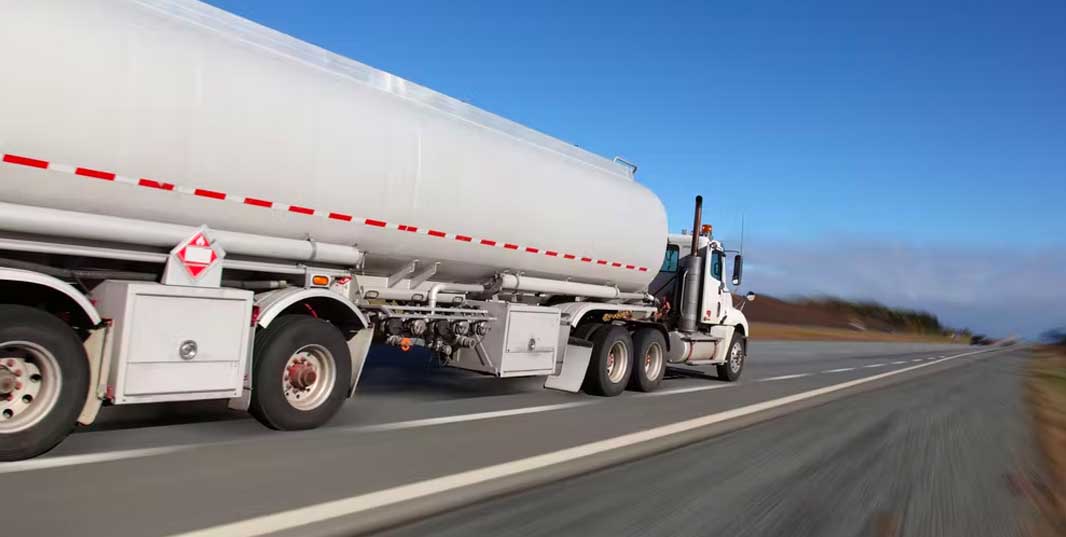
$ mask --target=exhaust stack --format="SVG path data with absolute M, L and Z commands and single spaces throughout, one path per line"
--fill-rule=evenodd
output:
M 695 332 L 698 326 L 703 260 L 698 254 L 702 214 L 702 196 L 697 196 L 696 198 L 690 255 L 682 260 L 683 271 L 681 291 L 682 295 L 680 300 L 681 308 L 678 329 L 682 332 Z

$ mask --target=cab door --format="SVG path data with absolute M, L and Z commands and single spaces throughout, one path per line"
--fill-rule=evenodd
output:
M 724 281 L 724 270 L 725 256 L 722 251 L 708 247 L 705 255 L 704 271 L 703 294 L 701 304 L 701 323 L 718 324 L 725 315 L 726 306 L 725 301 L 729 298 Z

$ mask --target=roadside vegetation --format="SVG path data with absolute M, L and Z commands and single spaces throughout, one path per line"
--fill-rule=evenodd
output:
M 971 343 L 973 336 L 970 331 L 953 329 L 942 324 L 935 314 L 923 311 L 891 307 L 872 301 L 851 301 L 833 297 L 801 298 L 788 300 L 762 295 L 746 306 L 744 311 L 753 325 L 752 332 L 754 337 L 762 339 L 875 341 L 897 341 L 947 343 Z
M 1057 536 L 1066 535 L 1066 328 L 1044 334 L 1047 345 L 1034 349 L 1033 358 L 1030 362 L 1026 387 L 1026 398 L 1033 417 L 1033 422 L 1039 448 L 1047 464 L 1047 475 L 1039 482 L 1027 487 L 1026 493 L 1033 499 L 1043 516 L 1034 533 L 1039 536 Z

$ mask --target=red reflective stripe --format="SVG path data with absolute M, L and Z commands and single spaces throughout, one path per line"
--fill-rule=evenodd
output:
M 203 189 L 194 189 L 194 194 L 198 196 L 206 197 L 216 199 L 223 200 L 227 197 L 225 193 L 219 192 Z
M 175 185 L 170 183 L 162 182 L 157 181 L 145 178 L 139 179 L 137 184 L 143 187 L 159 189 L 168 191 L 172 191 L 175 187 Z
M 513 243 L 501 243 L 488 239 L 479 239 L 480 244 L 488 246 L 500 246 L 509 250 L 523 250 L 528 253 L 540 254 L 572 260 L 579 259 L 573 254 L 562 254 L 553 250 L 545 250 L 535 247 L 523 247 Z M 72 167 L 75 175 L 105 180 L 114 181 L 118 176 L 114 172 L 55 164 L 53 170 L 69 172 Z M 47 161 L 11 154 L 2 154 L 2 162 L 12 164 L 45 169 L 51 168 L 53 164 Z M 136 179 L 135 185 L 167 191 L 178 190 L 175 184 L 144 178 Z M 589 257 L 580 257 L 581 262 L 590 263 L 594 261 L 600 265 L 609 265 L 613 267 L 648 272 L 649 268 L 600 259 L 595 260 Z M 191 193 L 196 196 L 220 200 L 227 199 L 227 193 L 201 188 L 193 188 Z M 275 202 L 251 197 L 233 199 L 247 205 L 270 208 L 275 207 Z M 311 208 L 295 205 L 280 205 L 290 212 L 308 215 L 315 215 L 316 211 Z M 347 222 L 353 221 L 354 217 L 348 214 L 322 211 L 317 213 L 332 219 Z M 375 227 L 388 227 L 387 221 L 365 218 L 363 224 Z M 446 238 L 450 235 L 444 231 L 429 229 L 425 233 L 436 238 Z M 474 238 L 466 235 L 451 235 L 455 240 L 463 242 L 474 242 Z M 400 225 L 396 229 L 409 232 L 419 232 L 418 226 Z M 189 190 L 181 189 L 182 193 L 188 194 Z M 133 180 L 123 179 L 125 183 Z
M 244 203 L 250 205 L 269 208 L 272 207 L 273 203 L 269 201 L 249 197 L 244 198 Z
M 10 154 L 5 154 L 3 158 L 3 162 L 38 168 L 46 169 L 50 163 L 46 161 Z
M 79 167 L 73 172 L 77 175 L 94 178 L 105 180 L 114 180 L 115 174 L 110 172 L 102 171 Z

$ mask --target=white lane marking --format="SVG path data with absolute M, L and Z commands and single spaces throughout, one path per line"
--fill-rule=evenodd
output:
M 896 361 L 892 362 L 892 365 L 899 365 L 904 364 L 907 362 L 904 360 L 899 360 L 901 361 Z
M 253 537 L 291 529 L 453 490 L 544 468 L 576 459 L 596 455 L 700 428 L 834 392 L 961 357 L 989 351 L 985 350 L 961 354 L 935 361 L 890 371 L 738 408 L 544 454 L 373 492 L 239 521 L 176 535 L 170 537 Z
M 681 388 L 669 390 L 664 390 L 647 393 L 638 394 L 636 397 L 654 397 L 690 393 L 724 388 L 741 385 L 738 383 L 732 383 L 726 384 L 721 384 L 706 385 L 686 388 Z
M 597 401 L 580 401 L 575 402 L 529 407 L 497 411 L 474 413 L 389 423 L 370 425 L 335 428 L 327 431 L 362 432 L 378 432 L 464 422 L 499 418 L 558 410 L 594 404 Z
M 916 359 L 912 359 L 911 362 L 919 362 L 923 360 L 922 358 L 914 358 Z
M 824 373 L 836 373 L 843 372 L 852 371 L 856 369 L 855 367 L 851 367 L 847 368 L 842 368 L 823 371 L 821 372 Z
M 797 374 L 785 375 L 760 379 L 756 380 L 759 382 L 765 382 L 790 379 L 806 377 L 812 375 L 812 373 L 803 373 Z
M 171 453 L 196 447 L 196 445 L 180 445 L 161 447 L 113 451 L 109 452 L 62 456 L 4 463 L 0 464 L 0 474 L 10 473 L 78 465 L 112 461 L 126 459 L 146 457 Z
M 875 364 L 871 364 L 863 366 L 863 368 L 875 368 L 882 367 L 887 365 L 889 364 L 881 363 L 877 363 Z
M 147 457 L 204 447 L 210 447 L 238 443 L 243 440 L 233 440 L 211 443 L 185 444 L 171 446 L 125 450 L 54 457 L 4 463 L 0 463 L 0 474 L 20 472 Z M 371 425 L 322 429 L 321 433 L 346 432 L 376 432 L 416 428 L 444 424 L 499 418 L 558 410 L 594 404 L 599 401 L 592 400 L 487 412 L 475 413 Z

